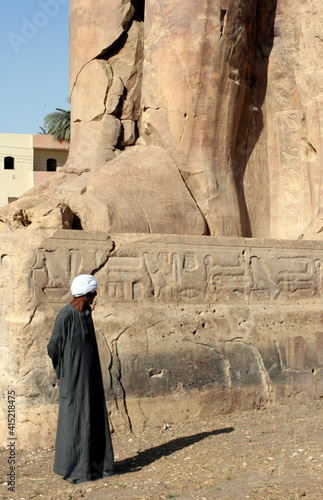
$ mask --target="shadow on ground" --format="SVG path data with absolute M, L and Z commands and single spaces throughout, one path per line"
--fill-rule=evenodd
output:
M 235 429 L 232 427 L 225 428 L 196 434 L 189 436 L 178 438 L 157 446 L 138 452 L 137 455 L 115 463 L 115 474 L 121 474 L 136 471 L 150 464 L 164 456 L 167 456 L 173 453 L 211 436 L 232 432 Z

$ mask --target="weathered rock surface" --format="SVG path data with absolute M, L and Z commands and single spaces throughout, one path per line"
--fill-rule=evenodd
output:
M 207 225 L 196 204 L 188 192 L 174 163 L 166 151 L 159 148 L 136 146 L 131 151 L 127 151 L 111 164 L 101 169 L 100 174 L 96 176 L 90 173 L 83 174 L 75 181 L 73 180 L 55 189 L 53 193 L 63 200 L 78 216 L 84 230 L 102 230 L 102 228 L 117 232 L 120 230 L 120 220 L 124 230 L 130 233 L 135 226 L 140 232 L 152 233 L 199 234 L 207 234 Z
M 143 43 L 143 35 L 142 8 L 134 8 L 138 2 L 131 1 L 109 0 L 108 2 L 98 1 L 94 8 L 90 0 L 82 0 L 82 2 L 70 2 L 70 58 L 71 62 L 70 73 L 72 136 L 70 155 L 66 170 L 80 172 L 98 167 L 115 157 L 114 151 L 118 148 L 136 143 L 137 129 L 136 123 L 139 117 L 142 73 Z M 134 133 L 128 135 L 129 124 L 123 124 L 124 119 L 133 121 Z M 123 139 L 125 126 L 127 141 Z
M 299 236 L 307 238 L 322 238 L 322 186 L 323 159 L 322 139 L 323 69 L 320 63 L 323 49 L 322 39 L 323 5 L 319 0 L 298 2 L 278 0 L 275 21 L 275 40 L 269 60 L 268 79 L 265 102 L 265 125 L 264 130 L 268 146 L 266 155 L 268 168 L 270 192 L 270 218 L 271 234 L 279 238 L 294 238 Z M 250 192 L 256 178 L 250 173 L 254 167 L 259 172 L 260 164 L 258 158 L 261 149 L 257 147 L 257 152 L 250 164 L 249 173 Z M 256 203 L 253 210 L 257 210 Z
M 86 188 L 99 182 L 106 192 L 102 200 L 92 200 L 93 213 L 109 212 L 112 226 L 106 223 L 99 229 L 115 232 L 129 231 L 128 220 L 121 216 L 135 198 L 146 196 L 141 173 L 126 194 L 117 177 L 122 175 L 125 161 L 136 171 L 137 153 L 134 146 L 137 142 L 147 148 L 141 155 L 139 168 L 151 169 L 151 146 L 167 152 L 176 167 L 167 172 L 169 186 L 177 183 L 179 172 L 189 205 L 196 204 L 205 221 L 200 234 L 207 232 L 212 235 L 320 239 L 323 233 L 322 182 L 322 106 L 323 96 L 321 67 L 323 11 L 321 0 L 308 0 L 296 3 L 291 0 L 207 0 L 186 2 L 145 0 L 98 0 L 95 6 L 88 0 L 71 0 L 70 5 L 70 36 L 72 132 L 70 155 L 64 171 L 71 173 L 92 172 L 75 183 Z M 71 180 L 63 189 L 71 206 L 78 205 L 78 219 L 87 219 L 88 204 L 83 207 Z M 131 221 L 131 232 L 156 231 L 163 224 L 147 225 L 144 213 L 136 213 L 137 219 Z M 15 214 L 14 208 L 0 210 L 0 219 L 11 226 Z M 66 217 L 46 218 L 52 228 L 67 227 Z M 158 204 L 154 209 L 153 220 L 162 219 L 167 208 Z M 168 217 L 166 233 L 177 233 L 178 222 Z M 37 207 L 43 201 L 36 198 L 32 201 L 35 222 L 42 218 L 43 207 L 36 217 Z M 120 207 L 107 203 L 112 191 L 120 198 Z M 166 199 L 168 189 L 163 182 L 155 187 Z M 107 185 L 106 166 L 114 171 L 114 180 Z M 175 197 L 173 204 L 181 205 L 184 199 Z M 190 225 L 180 224 L 190 235 Z M 184 208 L 180 205 L 173 214 L 178 214 Z M 99 215 L 95 228 L 102 222 Z M 115 156 L 125 156 L 121 162 Z
M 4 396 L 0 421 L 3 444 L 7 438 L 7 390 L 16 391 L 16 432 L 19 447 L 47 446 L 54 443 L 56 426 L 58 393 L 55 376 L 46 348 L 57 312 L 70 298 L 69 287 L 74 276 L 82 272 L 95 274 L 99 282 L 98 296 L 93 313 L 112 428 L 119 433 L 183 420 L 208 413 L 223 413 L 267 405 L 301 392 L 304 398 L 323 397 L 322 270 L 322 243 L 276 241 L 268 240 L 154 235 L 111 235 L 81 231 L 33 231 L 23 230 L 1 234 L 0 295 L 1 392 Z
M 105 230 L 119 232 L 121 228 L 132 233 L 134 227 L 142 233 L 208 234 L 208 229 L 205 220 L 195 202 L 188 192 L 172 159 L 166 151 L 160 148 L 136 146 L 130 151 L 126 151 L 112 163 L 102 168 L 98 176 L 88 171 L 80 176 L 60 174 L 61 182 L 54 182 L 49 186 L 36 188 L 27 193 L 15 203 L 6 206 L 2 213 L 11 229 L 23 228 L 34 229 L 43 229 L 51 227 L 60 227 L 64 229 Z
M 159 144 L 170 151 L 190 191 L 197 202 L 208 223 L 210 234 L 228 236 L 251 235 L 242 183 L 248 158 L 246 150 L 251 127 L 246 124 L 255 116 L 251 106 L 261 107 L 265 94 L 259 91 L 257 96 L 252 96 L 256 78 L 258 82 L 257 89 L 266 85 L 268 59 L 273 41 L 273 29 L 276 2 L 232 1 L 204 1 L 190 2 L 189 9 L 185 3 L 152 1 L 146 4 L 145 25 L 145 52 L 142 94 L 143 108 L 141 132 L 147 144 Z M 254 130 L 254 143 L 261 132 L 262 122 Z M 266 192 L 262 191 L 263 201 L 262 205 L 266 204 Z

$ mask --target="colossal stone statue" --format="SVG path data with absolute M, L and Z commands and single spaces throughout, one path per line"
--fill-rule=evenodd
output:
M 68 163 L 45 184 L 35 188 L 0 211 L 2 225 L 0 263 L 0 354 L 3 360 L 2 395 L 10 388 L 17 392 L 19 446 L 52 446 L 56 422 L 57 388 L 50 360 L 44 354 L 58 310 L 70 300 L 69 292 L 72 279 L 79 274 L 94 274 L 99 284 L 95 318 L 105 389 L 114 431 L 143 430 L 146 425 L 161 429 L 165 421 L 173 422 L 241 409 L 258 408 L 293 396 L 320 399 L 323 394 L 323 335 L 322 330 L 323 242 L 303 240 L 322 237 L 323 97 L 323 68 L 319 63 L 323 54 L 323 5 L 321 0 L 152 0 L 70 0 L 70 77 L 72 117 L 72 138 Z M 0 433 L 6 440 L 8 407 L 3 399 Z M 85 230 L 63 231 L 56 228 Z
M 147 0 L 70 0 L 70 79 L 72 122 L 72 137 L 69 159 L 62 172 L 56 175 L 48 184 L 30 191 L 15 203 L 1 210 L 0 219 L 12 227 L 55 227 L 97 229 L 113 232 L 138 232 L 296 238 L 300 237 L 313 238 L 320 230 L 320 199 L 322 162 L 321 111 L 322 90 L 319 77 L 314 77 L 315 59 L 321 50 L 320 26 L 323 10 L 319 0 L 302 2 L 295 7 L 290 0 L 203 0 L 186 2 Z
M 141 144 L 167 151 L 164 162 L 174 164 L 182 179 L 204 217 L 210 234 L 233 236 L 248 232 L 247 221 L 240 218 L 246 213 L 240 181 L 245 167 L 245 123 L 241 124 L 241 112 L 251 115 L 250 107 L 260 104 L 252 102 L 251 89 L 257 78 L 263 76 L 273 37 L 274 1 L 256 9 L 256 2 L 231 2 L 228 16 L 229 2 L 204 0 L 187 4 L 167 0 L 161 3 L 153 0 L 146 3 L 144 11 L 144 2 L 110 2 L 102 15 L 102 6 L 93 8 L 90 1 L 71 5 L 71 86 L 73 127 L 70 163 L 74 169 L 100 165 L 112 157 L 114 149 L 134 142 L 138 129 Z M 149 156 L 153 153 L 141 149 L 139 156 L 145 158 L 146 168 L 151 170 Z M 251 29 L 253 24 L 267 27 L 264 34 Z M 109 31 L 103 28 L 109 24 L 106 15 L 113 19 Z M 101 24 L 96 30 L 89 30 L 99 19 Z M 172 186 L 174 173 L 169 172 L 168 182 Z M 81 52 L 76 48 L 85 43 L 86 48 Z M 257 56 L 264 66 L 259 67 Z

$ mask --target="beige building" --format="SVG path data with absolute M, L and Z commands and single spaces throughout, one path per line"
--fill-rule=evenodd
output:
M 48 135 L 14 134 L 0 133 L 0 206 L 6 205 L 26 192 L 26 191 L 45 180 L 64 165 L 68 156 L 69 143 L 54 141 L 53 137 Z

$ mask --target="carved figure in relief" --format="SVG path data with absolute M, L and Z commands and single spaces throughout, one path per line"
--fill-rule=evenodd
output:
M 310 297 L 317 294 L 319 287 L 319 274 L 320 262 L 318 261 L 312 262 L 311 259 L 303 257 L 299 257 L 291 259 L 280 257 L 278 261 L 280 269 L 277 276 L 277 285 L 279 289 L 288 293 L 304 297 L 306 296 Z
M 294 223 L 290 231 L 294 232 L 297 226 L 299 232 L 303 229 L 302 222 L 302 207 L 303 203 L 302 182 L 302 165 L 299 146 L 299 136 L 298 115 L 297 111 L 288 111 L 277 115 L 277 123 L 280 153 L 280 173 L 281 195 L 279 201 L 281 209 L 279 212 L 281 226 L 284 227 L 289 221 Z
M 207 255 L 204 260 L 206 269 L 207 279 L 207 294 L 213 297 L 224 294 L 228 297 L 232 296 L 232 294 L 241 294 L 241 298 L 247 296 L 251 286 L 251 281 L 245 259 L 244 254 L 241 255 L 237 252 L 227 252 L 227 255 Z
M 55 302 L 65 301 L 69 292 L 69 284 L 78 274 L 88 272 L 93 272 L 102 266 L 107 262 L 112 246 L 111 242 L 103 241 L 93 241 L 89 244 L 79 240 L 67 240 L 62 244 L 62 240 L 57 240 L 55 238 L 46 240 L 45 248 L 38 249 L 35 258 L 35 262 L 31 265 L 32 285 L 34 298 L 40 301 L 49 300 Z
M 34 294 L 38 300 L 50 300 L 59 301 L 64 300 L 64 296 L 69 293 L 69 286 L 70 280 L 74 278 L 78 273 L 84 260 L 82 254 L 79 250 L 74 250 L 67 252 L 62 249 L 57 249 L 56 251 L 40 250 L 37 253 L 37 259 L 35 264 L 32 269 Z M 95 270 L 95 264 L 91 267 Z
M 65 252 L 63 255 L 58 252 L 47 252 L 44 250 L 38 250 L 36 262 L 32 268 L 33 285 L 34 295 L 36 299 L 41 301 L 43 300 L 62 299 L 69 291 L 70 266 Z
M 244 250 L 239 250 L 227 247 L 225 251 L 208 253 L 200 251 L 193 253 L 164 251 L 160 252 L 144 252 L 141 257 L 111 257 L 103 276 L 106 283 L 104 292 L 110 300 L 121 300 L 128 301 L 144 299 L 153 299 L 157 301 L 164 301 L 180 299 L 191 301 L 197 299 L 208 302 L 220 299 L 245 301 L 252 296 L 260 300 L 277 299 L 282 292 L 289 298 L 306 298 L 322 293 L 323 281 L 321 270 L 322 265 L 321 260 L 312 258 L 291 255 L 287 256 L 268 254 L 264 252 L 252 255 Z

